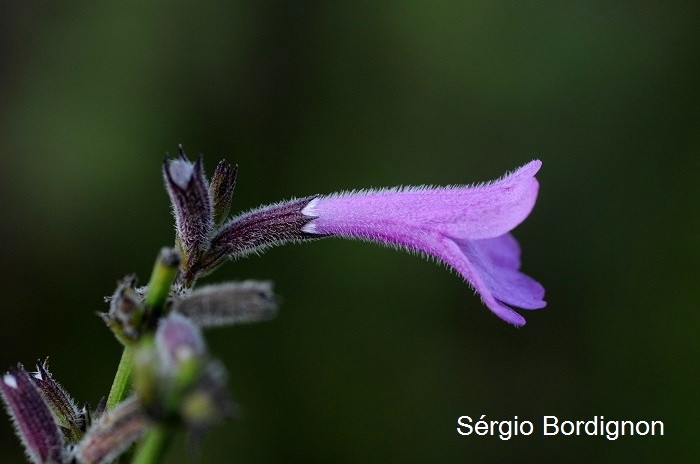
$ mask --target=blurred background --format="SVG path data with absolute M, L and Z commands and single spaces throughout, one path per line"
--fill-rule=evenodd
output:
M 57 2 L 5 0 L 0 17 L 0 193 L 4 210 L 0 233 L 2 314 L 0 369 L 50 356 L 53 373 L 80 402 L 96 403 L 108 390 L 122 350 L 94 313 L 107 309 L 102 299 L 122 276 L 135 271 L 145 283 L 159 247 L 173 243 L 173 223 L 161 177 L 161 161 L 181 143 L 191 157 L 203 152 L 209 174 L 221 157 L 241 165 L 233 208 L 237 212 L 285 198 L 362 187 L 480 182 L 496 178 L 536 157 L 542 160 L 540 199 L 533 213 L 514 233 L 523 247 L 523 270 L 545 285 L 548 308 L 525 314 L 529 324 L 518 330 L 492 315 L 462 280 L 439 265 L 375 245 L 334 239 L 273 249 L 264 255 L 228 264 L 205 281 L 254 278 L 273 280 L 284 301 L 279 317 L 270 323 L 207 332 L 210 348 L 230 369 L 230 392 L 241 408 L 241 417 L 210 432 L 199 453 L 189 454 L 181 436 L 167 463 L 539 462 L 554 463 L 693 461 L 699 457 L 697 364 L 700 165 L 700 34 L 697 2 L 294 2 Z M 578 437 L 463 437 L 456 433 L 457 417 L 485 415 L 489 419 L 530 419 L 539 427 L 543 414 L 582 421 L 593 418 L 665 421 L 665 437 Z M 7 419 L 0 418 L 2 463 L 23 463 L 22 450 Z

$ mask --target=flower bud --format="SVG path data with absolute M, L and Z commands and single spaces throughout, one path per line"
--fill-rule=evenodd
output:
M 206 348 L 199 329 L 187 318 L 179 314 L 173 313 L 160 320 L 155 337 L 144 337 L 135 353 L 134 386 L 142 405 L 155 420 L 170 420 L 176 418 L 184 396 L 198 381 L 207 362 Z
M 86 410 L 80 410 L 65 389 L 56 381 L 48 370 L 48 359 L 43 363 L 37 365 L 37 371 L 32 374 L 34 381 L 51 412 L 55 420 L 62 430 L 66 439 L 71 443 L 76 443 L 82 436 L 85 430 L 85 416 Z
M 120 281 L 114 295 L 105 299 L 110 302 L 110 308 L 108 313 L 98 313 L 119 340 L 126 344 L 134 340 L 138 339 L 141 334 L 141 325 L 144 314 L 144 306 L 141 297 L 135 288 L 136 282 L 136 278 L 133 274 Z
M 226 219 L 229 213 L 232 201 L 232 197 L 234 192 L 238 169 L 238 165 L 234 165 L 233 169 L 225 160 L 220 160 L 212 177 L 209 189 L 214 211 L 214 224 L 218 226 L 222 224 Z
M 199 328 L 185 316 L 172 311 L 167 317 L 160 320 L 154 339 L 144 338 L 136 352 L 134 376 L 134 387 L 142 406 L 152 420 L 182 423 L 192 430 L 202 431 L 210 425 L 230 416 L 233 410 L 233 403 L 229 400 L 226 388 L 226 374 L 221 364 L 210 359 Z
M 277 311 L 278 299 L 272 291 L 272 283 L 268 281 L 261 281 L 247 280 L 242 282 L 236 282 L 207 286 L 195 290 L 190 294 L 175 302 L 173 306 L 173 310 L 188 317 L 196 324 L 201 327 L 209 327 L 229 325 L 267 320 L 275 317 Z
M 212 204 L 207 183 L 204 176 L 202 156 L 200 156 L 195 163 L 189 161 L 180 147 L 180 158 L 173 160 L 164 159 L 163 170 L 166 188 L 170 197 L 176 222 L 177 239 L 183 255 L 185 268 L 196 262 L 206 247 L 212 232 L 213 224 L 213 215 Z
M 166 372 L 170 369 L 193 358 L 204 358 L 206 354 L 206 348 L 200 331 L 188 318 L 172 312 L 168 317 L 161 320 L 156 332 L 156 348 L 159 354 L 159 358 Z
M 34 464 L 43 464 L 52 463 L 61 464 L 67 461 L 64 444 L 64 438 L 49 408 L 35 383 L 25 369 L 20 364 L 17 369 L 12 369 L 0 379 L 0 392 L 8 413 L 12 418 L 16 432 L 24 446 L 28 457 Z
M 152 423 L 141 407 L 138 400 L 133 396 L 120 403 L 114 408 L 106 412 L 87 432 L 77 447 L 75 455 L 79 462 L 85 464 L 104 464 L 110 462 L 130 447 L 135 441 L 139 439 Z

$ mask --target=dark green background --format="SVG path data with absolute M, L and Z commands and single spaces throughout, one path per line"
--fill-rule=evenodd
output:
M 173 242 L 173 226 L 160 172 L 162 157 L 182 143 L 191 155 L 204 153 L 209 173 L 221 157 L 241 165 L 234 211 L 294 196 L 373 186 L 468 183 L 493 179 L 537 157 L 542 160 L 540 199 L 531 217 L 514 232 L 523 247 L 524 270 L 546 286 L 548 308 L 526 314 L 528 325 L 519 330 L 495 318 L 458 276 L 419 258 L 369 244 L 336 240 L 273 249 L 265 255 L 227 265 L 207 280 L 271 278 L 285 300 L 277 321 L 207 333 L 210 349 L 229 366 L 231 394 L 241 406 L 241 417 L 210 432 L 199 455 L 188 455 L 180 439 L 166 462 L 314 463 L 401 462 L 688 462 L 698 458 L 698 304 L 700 133 L 700 33 L 697 2 L 286 2 L 178 2 L 4 1 L 0 18 L 1 307 L 0 367 L 51 356 L 52 371 L 79 400 L 95 404 L 108 390 L 121 350 L 95 315 L 121 276 L 135 271 L 145 282 L 158 249 Z M 455 430 L 459 415 L 526 418 L 540 423 L 543 414 L 585 420 L 601 414 L 609 419 L 664 420 L 667 436 L 623 438 L 613 443 L 601 437 L 544 438 L 459 437 Z M 8 421 L 1 419 L 2 463 L 22 463 L 22 452 Z

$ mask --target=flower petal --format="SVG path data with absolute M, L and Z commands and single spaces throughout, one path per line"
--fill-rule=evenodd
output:
M 506 321 L 520 326 L 525 324 L 524 318 L 511 309 L 508 305 L 526 309 L 539 309 L 545 307 L 546 303 L 543 299 L 544 289 L 539 283 L 519 271 L 520 265 L 520 247 L 510 233 L 497 238 L 471 241 L 457 240 L 447 240 L 446 245 L 451 252 L 444 260 L 463 276 L 481 296 L 485 304 L 497 315 Z
M 432 230 L 454 238 L 474 240 L 501 236 L 520 224 L 530 213 L 535 203 L 539 184 L 534 177 L 542 162 L 535 160 L 498 181 L 475 187 L 426 188 L 422 187 L 400 188 L 343 193 L 315 199 L 304 209 L 303 214 L 317 217 L 303 228 L 305 232 L 335 235 L 375 240 L 379 233 L 391 243 L 414 248 L 413 243 L 403 243 L 400 237 L 415 236 Z

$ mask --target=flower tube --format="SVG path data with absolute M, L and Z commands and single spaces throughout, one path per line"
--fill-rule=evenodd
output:
M 517 326 L 525 325 L 525 319 L 508 306 L 526 309 L 537 309 L 545 307 L 543 286 L 520 272 L 520 246 L 509 232 L 527 217 L 534 206 L 538 191 L 538 183 L 534 176 L 541 166 L 541 161 L 535 160 L 497 181 L 474 187 L 457 186 L 444 188 L 414 187 L 341 193 L 313 199 L 301 212 L 314 218 L 301 229 L 306 233 L 361 239 L 401 248 L 435 257 L 457 271 L 481 296 L 486 306 L 502 319 Z

